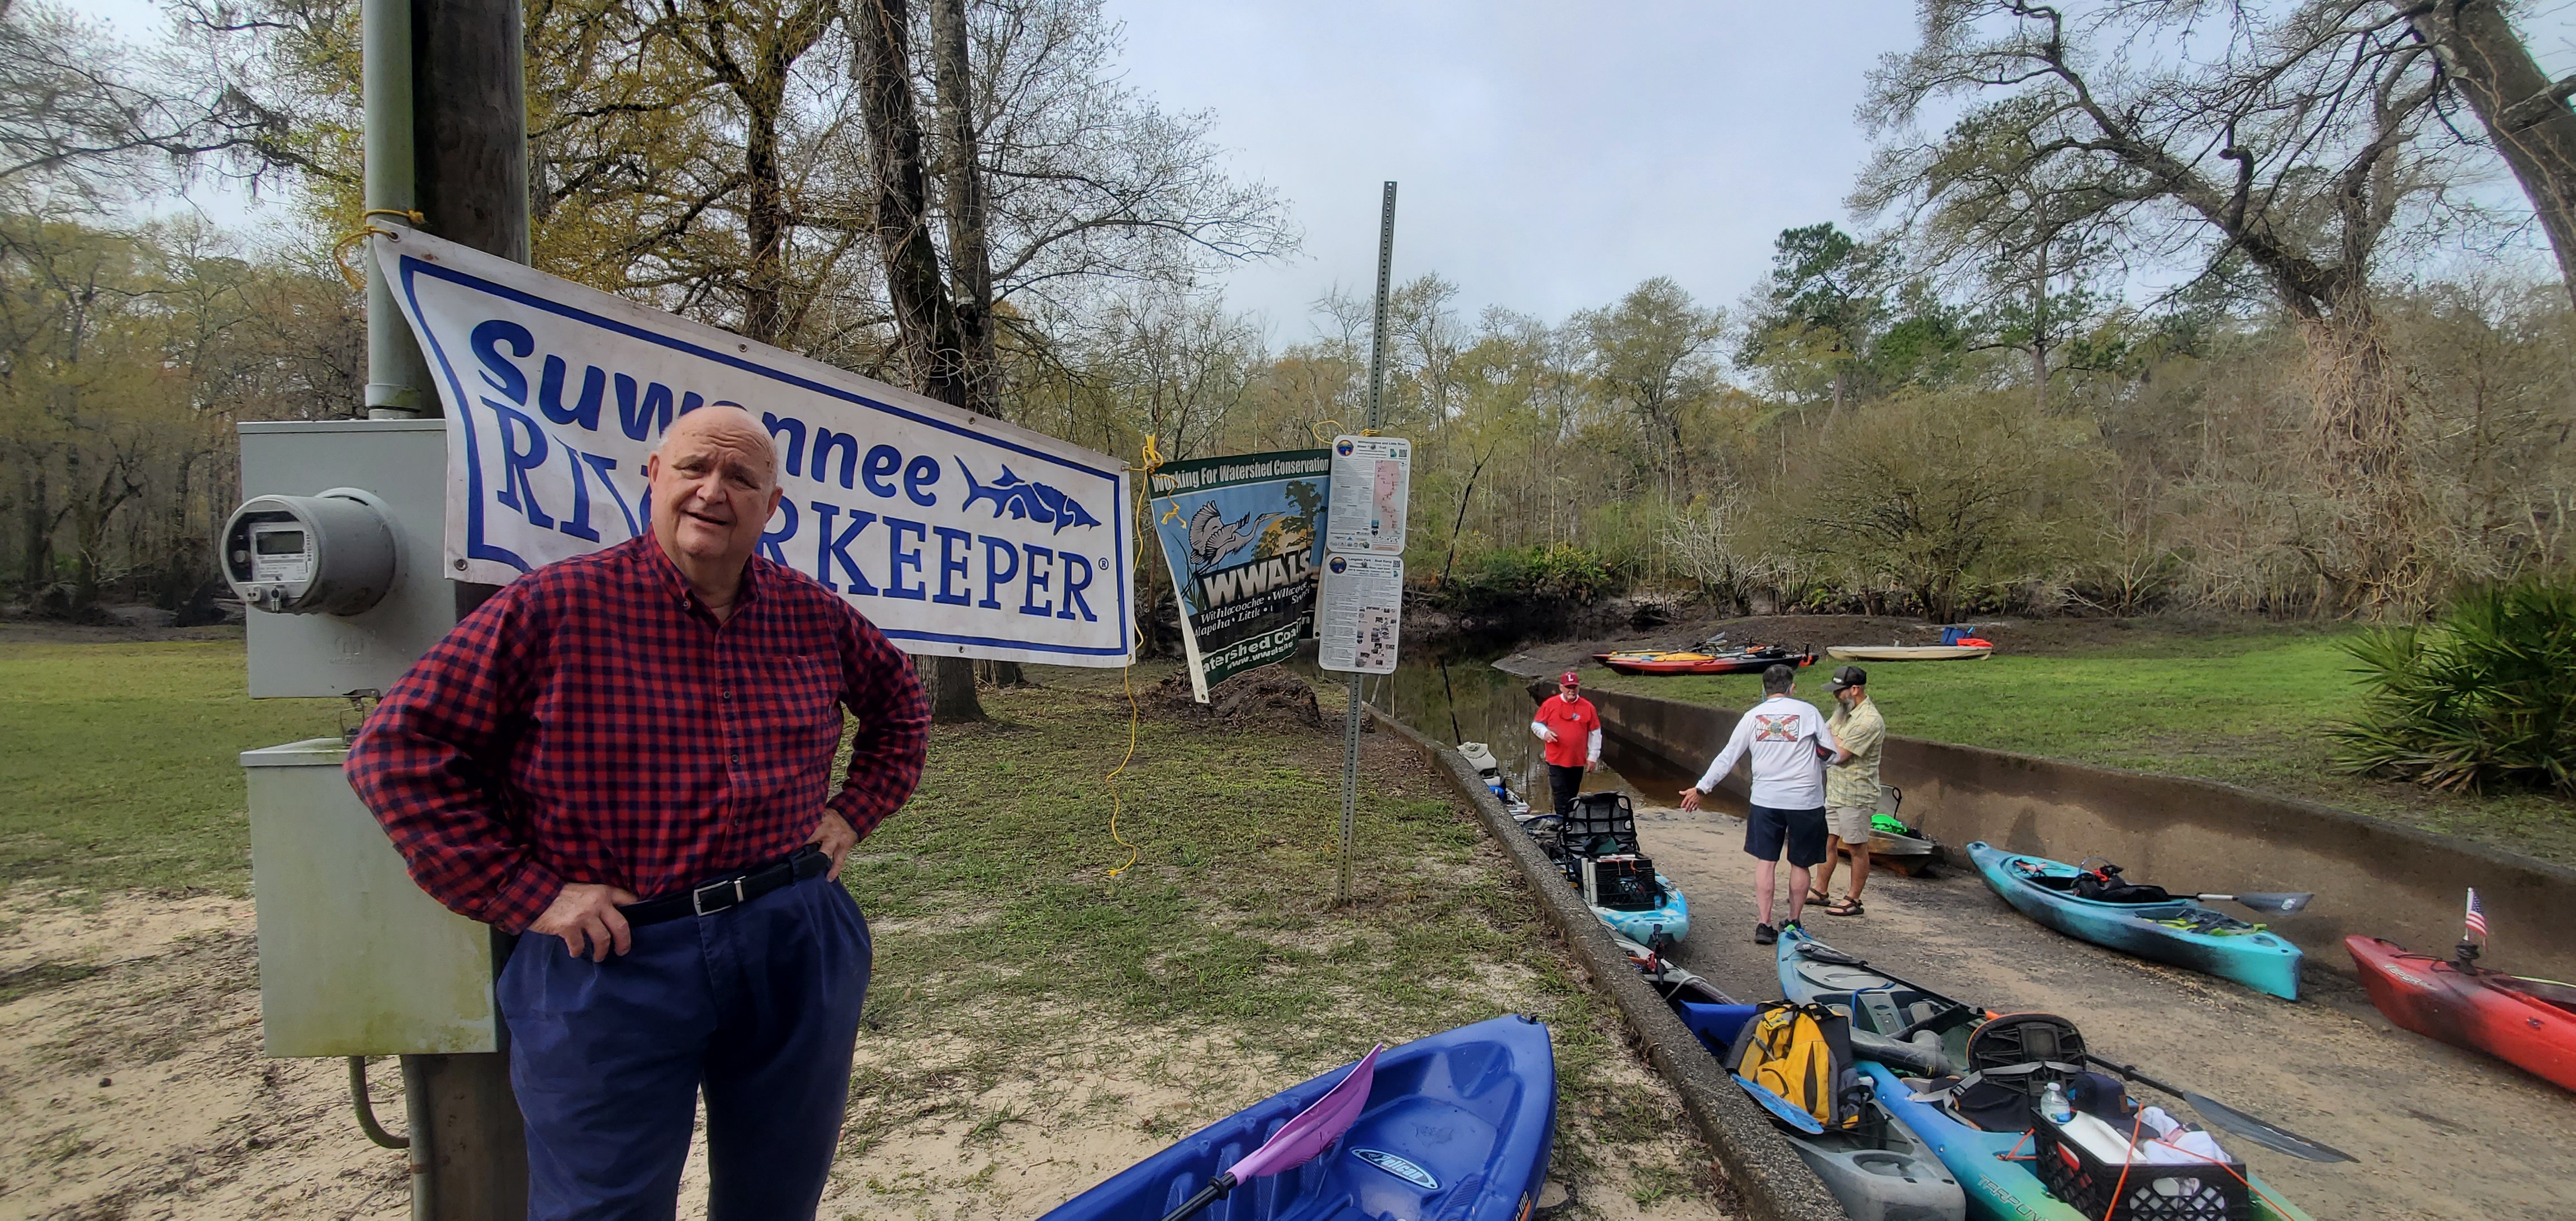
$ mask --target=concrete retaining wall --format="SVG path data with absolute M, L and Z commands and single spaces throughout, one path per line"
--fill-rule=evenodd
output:
M 1462 756 L 1371 708 L 1373 723 L 1419 750 L 1434 772 L 1474 809 L 1482 825 L 1517 865 L 1537 896 L 1542 914 L 1562 933 L 1592 982 L 1611 997 L 1650 1063 L 1674 1086 L 1693 1122 L 1715 1152 L 1754 1221 L 1849 1221 L 1846 1213 L 1772 1125 L 1765 1112 L 1749 1100 L 1631 965 L 1578 894 L 1563 883 L 1564 874 L 1506 813 Z
M 2480 844 L 2334 809 L 2209 781 L 2130 772 L 1890 735 L 1885 748 L 1882 778 L 1904 790 L 1903 814 L 1954 849 L 1974 840 L 2067 861 L 2100 855 L 2121 864 L 2130 876 L 2180 891 L 2315 891 L 2319 898 L 2299 916 L 2262 918 L 2308 950 L 2308 963 L 2350 975 L 2353 966 L 2339 943 L 2349 933 L 2385 937 L 2421 952 L 2443 954 L 2460 935 L 2466 887 L 2477 887 L 2496 941 L 2485 966 L 2566 980 L 2576 973 L 2576 871 Z M 1591 691 L 1605 725 L 1605 754 L 1614 767 L 1696 777 L 1723 745 L 1738 715 L 1732 710 L 1631 694 Z

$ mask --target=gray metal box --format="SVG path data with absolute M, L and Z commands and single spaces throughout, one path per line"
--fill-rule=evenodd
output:
M 340 487 L 365 490 L 383 501 L 392 521 L 397 554 L 393 586 L 373 608 L 353 616 L 245 612 L 251 697 L 340 696 L 355 691 L 389 689 L 413 662 L 441 639 L 457 620 L 454 588 L 442 571 L 447 473 L 445 422 L 431 419 L 240 423 L 242 490 L 245 499 L 263 495 L 309 496 Z
M 493 986 L 493 933 L 484 925 L 449 911 L 416 887 L 384 831 L 347 784 L 340 770 L 347 748 L 339 738 L 321 738 L 241 753 L 249 793 L 264 1051 L 274 1057 L 487 1052 L 499 1049 Z

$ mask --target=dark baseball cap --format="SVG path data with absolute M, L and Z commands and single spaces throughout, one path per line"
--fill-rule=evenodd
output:
M 1866 673 L 1861 667 L 1847 665 L 1837 669 L 1827 684 L 1828 691 L 1838 691 L 1849 687 L 1866 686 Z

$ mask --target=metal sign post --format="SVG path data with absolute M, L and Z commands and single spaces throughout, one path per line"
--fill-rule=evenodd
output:
M 1384 184 L 1364 430 L 1374 432 L 1381 426 L 1382 418 L 1393 229 L 1398 184 L 1390 180 Z M 1351 902 L 1354 873 L 1355 815 L 1362 708 L 1359 674 L 1347 674 L 1348 696 L 1346 713 L 1339 873 L 1336 892 L 1337 907 Z

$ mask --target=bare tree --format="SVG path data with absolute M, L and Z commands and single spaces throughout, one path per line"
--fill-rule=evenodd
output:
M 2500 0 L 2430 0 L 2395 6 L 2440 60 L 2444 81 L 2467 97 L 2493 146 L 2520 182 L 2554 248 L 2564 289 L 2576 298 L 2576 114 L 2567 103 L 2576 93 L 2576 75 L 2552 82 L 2530 54 Z
M 2415 147 L 2438 89 L 2430 53 L 2395 11 L 2374 0 L 2310 0 L 2273 11 L 2223 7 L 2190 0 L 2130 0 L 2092 5 L 2079 14 L 2026 0 L 1926 0 L 1919 48 L 1883 62 L 1861 115 L 1883 143 L 1856 202 L 1983 210 L 2002 223 L 2045 209 L 2049 217 L 2119 227 L 2138 249 L 2158 253 L 2197 251 L 2212 263 L 2233 252 L 2261 269 L 2306 338 L 2316 454 L 2335 527 L 2311 557 L 2344 609 L 2395 610 L 2415 604 L 2429 579 L 2417 539 L 2423 501 L 2409 458 L 2403 378 L 2391 364 L 2371 293 L 2371 262 L 2411 201 L 2433 201 L 2430 154 Z M 1936 98 L 1964 98 L 1968 109 L 1939 140 L 1912 136 L 1912 121 Z

